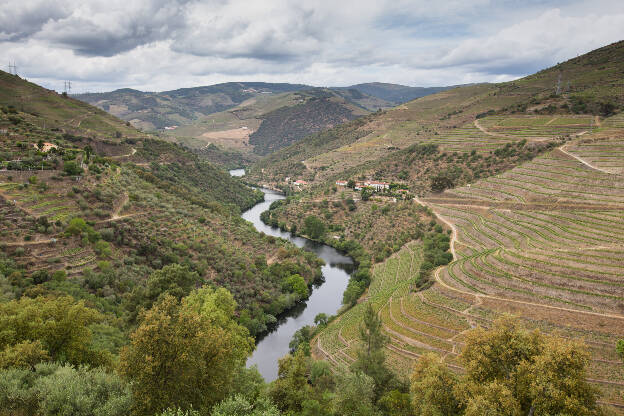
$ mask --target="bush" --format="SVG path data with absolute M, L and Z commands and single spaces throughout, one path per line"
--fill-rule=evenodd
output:
M 68 365 L 64 366 L 55 363 L 38 365 L 33 369 L 8 369 L 0 372 L 0 407 L 9 414 L 16 414 L 50 416 L 64 415 L 87 416 L 97 415 L 120 416 L 131 414 L 132 397 L 129 385 L 122 381 L 117 375 L 105 372 L 102 368 L 90 369 L 84 366 L 76 369 Z
M 83 173 L 83 168 L 78 165 L 75 161 L 65 161 L 63 169 L 66 174 L 70 176 L 75 176 L 79 175 Z

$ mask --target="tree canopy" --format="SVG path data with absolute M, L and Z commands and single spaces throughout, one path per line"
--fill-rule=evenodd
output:
M 191 294 L 181 302 L 172 295 L 166 295 L 148 311 L 141 313 L 139 326 L 131 335 L 131 343 L 120 353 L 120 373 L 133 382 L 133 390 L 136 409 L 143 414 L 153 414 L 171 407 L 184 409 L 195 408 L 208 408 L 226 397 L 232 386 L 233 376 L 238 368 L 243 366 L 253 347 L 253 342 L 246 329 L 233 321 L 235 304 L 229 293 L 224 289 L 202 288 Z
M 538 331 L 528 331 L 514 318 L 504 317 L 494 322 L 490 330 L 479 328 L 469 331 L 466 335 L 465 346 L 459 358 L 467 373 L 459 378 L 449 371 L 437 356 L 431 354 L 423 356 L 416 365 L 412 378 L 411 390 L 414 409 L 418 415 L 461 415 L 465 416 L 490 415 L 580 415 L 589 416 L 602 414 L 597 404 L 597 390 L 586 381 L 586 368 L 589 362 L 589 353 L 583 344 L 565 339 L 545 336 Z

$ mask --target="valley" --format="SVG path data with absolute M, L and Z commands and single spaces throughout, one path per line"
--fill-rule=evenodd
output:
M 376 82 L 329 88 L 287 83 L 235 82 L 157 92 L 120 89 L 111 92 L 74 95 L 47 90 L 14 74 L 0 72 L 0 386 L 0 416 L 83 414 L 155 416 L 411 415 L 616 415 L 624 411 L 624 41 L 619 41 L 513 81 L 423 88 Z
M 620 115 L 569 111 L 579 99 L 572 93 L 555 96 L 544 86 L 561 72 L 571 77 L 570 85 L 589 102 L 621 101 L 621 78 L 613 89 L 584 83 L 591 76 L 611 86 L 612 78 L 596 78 L 594 69 L 582 69 L 599 56 L 622 54 L 622 41 L 511 84 L 468 86 L 428 96 L 310 137 L 265 158 L 252 167 L 249 174 L 254 180 L 288 190 L 294 189 L 284 178 L 303 179 L 307 184 L 282 205 L 271 210 L 270 222 L 306 235 L 304 219 L 315 216 L 325 224 L 326 231 L 321 240 L 338 247 L 355 240 L 373 260 L 368 288 L 359 287 L 357 301 L 311 339 L 314 357 L 325 359 L 339 372 L 352 368 L 362 347 L 359 333 L 368 304 L 375 310 L 390 341 L 385 350 L 388 366 L 406 378 L 417 361 L 428 353 L 437 353 L 450 370 L 460 375 L 466 371 L 459 358 L 465 345 L 465 335 L 476 327 L 491 327 L 495 320 L 509 313 L 520 317 L 526 326 L 569 339 L 583 339 L 592 353 L 586 379 L 602 392 L 600 402 L 614 410 L 623 409 L 624 373 L 614 346 L 624 335 L 624 297 L 621 262 L 623 245 L 618 228 L 624 226 L 624 205 L 619 191 L 624 183 L 620 145 L 624 137 Z M 373 192 L 369 197 L 336 182 L 375 179 L 408 189 L 415 198 L 408 202 L 390 192 Z M 432 265 L 422 232 L 432 232 L 436 221 L 449 238 L 447 248 L 453 259 Z M 438 221 L 420 220 L 422 231 L 405 238 L 414 219 L 405 222 L 399 213 L 412 211 L 431 214 Z M 615 59 L 603 70 L 612 75 L 623 69 Z

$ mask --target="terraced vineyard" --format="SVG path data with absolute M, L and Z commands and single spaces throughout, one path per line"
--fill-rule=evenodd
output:
M 548 116 L 513 116 L 503 115 L 501 116 L 491 116 L 479 120 L 477 124 L 483 127 L 493 134 L 499 134 L 509 137 L 528 138 L 549 138 L 555 136 L 573 135 L 590 129 L 597 126 L 593 116 L 587 116 L 556 115 Z
M 437 144 L 445 151 L 464 153 L 474 150 L 486 153 L 491 151 L 507 143 L 517 141 L 518 139 L 506 137 L 502 135 L 489 134 L 479 129 L 472 123 L 468 123 L 461 127 L 441 131 L 435 135 L 426 139 L 425 142 Z
M 576 339 L 583 338 L 593 354 L 588 379 L 602 391 L 602 403 L 620 411 L 624 404 L 624 368 L 615 351 L 617 339 L 624 337 L 624 177 L 601 162 L 622 140 L 615 130 L 608 138 L 586 135 L 512 170 L 467 186 L 424 198 L 422 202 L 430 207 L 452 230 L 455 261 L 435 272 L 436 284 L 425 291 L 413 292 L 410 286 L 416 276 L 421 253 L 419 243 L 411 242 L 386 262 L 375 266 L 373 280 L 366 298 L 332 324 L 315 339 L 316 353 L 328 358 L 338 370 L 347 367 L 354 359 L 360 321 L 365 302 L 371 302 L 383 320 L 385 333 L 392 339 L 387 348 L 388 361 L 395 371 L 407 377 L 413 363 L 425 350 L 437 352 L 453 371 L 463 372 L 457 358 L 462 346 L 463 332 L 475 326 L 489 327 L 493 319 L 505 313 L 518 314 L 530 327 Z M 498 124 L 513 124 L 506 118 Z

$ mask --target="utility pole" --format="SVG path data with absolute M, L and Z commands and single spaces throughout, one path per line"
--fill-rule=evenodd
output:
M 561 87 L 561 79 L 562 75 L 561 72 L 559 72 L 557 84 L 556 91 L 556 92 L 557 97 L 560 93 Z
M 15 61 L 14 60 L 12 64 L 10 61 L 8 66 L 9 68 L 9 73 L 13 75 L 17 75 L 17 67 L 15 63 Z
M 64 81 L 64 91 L 67 95 L 68 94 L 71 92 L 71 81 Z

